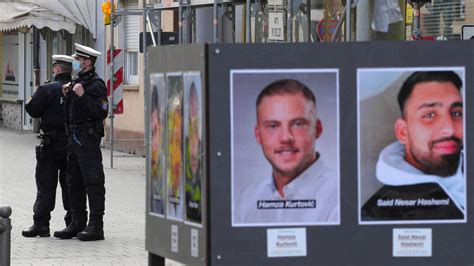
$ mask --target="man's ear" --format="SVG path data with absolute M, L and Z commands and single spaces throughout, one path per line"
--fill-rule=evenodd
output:
M 399 143 L 406 144 L 407 142 L 407 138 L 408 140 L 407 133 L 407 124 L 404 118 L 398 118 L 395 123 L 394 128 L 396 138 L 401 142 Z
M 258 125 L 255 125 L 254 130 L 255 137 L 258 144 L 261 145 L 260 130 L 259 132 Z
M 323 131 L 323 126 L 320 120 L 321 119 L 317 119 L 316 124 L 316 139 L 318 139 L 321 135 Z

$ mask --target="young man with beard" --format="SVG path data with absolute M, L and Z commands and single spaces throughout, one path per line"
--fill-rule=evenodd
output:
M 465 182 L 463 172 L 462 150 L 463 146 L 463 104 L 461 93 L 462 82 L 456 73 L 449 71 L 425 71 L 414 73 L 407 78 L 398 95 L 398 101 L 402 115 L 395 123 L 395 135 L 398 141 L 384 148 L 380 154 L 376 169 L 376 178 L 385 185 L 373 195 L 362 207 L 362 221 L 412 220 L 463 219 L 465 207 Z
M 316 103 L 316 98 L 311 90 L 305 84 L 293 79 L 283 79 L 274 82 L 265 87 L 259 95 L 256 102 L 257 118 L 257 123 L 254 130 L 256 141 L 261 147 L 265 157 L 272 167 L 272 172 L 262 177 L 244 189 L 240 196 L 241 200 L 236 206 L 236 219 L 237 223 L 264 224 L 300 224 L 337 223 L 339 219 L 339 213 L 338 177 L 336 172 L 328 168 L 324 162 L 324 156 L 316 151 L 315 145 L 323 130 L 323 126 L 317 114 Z
M 186 159 L 185 168 L 186 186 L 185 184 L 186 198 L 186 213 L 187 219 L 194 222 L 201 223 L 202 213 L 201 200 L 202 196 L 201 191 L 202 165 L 201 152 L 202 152 L 201 135 L 201 119 L 199 110 L 200 106 L 198 98 L 197 89 L 193 82 L 190 87 L 189 96 L 188 119 L 188 135 L 185 141 L 185 146 L 186 150 L 185 153 Z
M 151 119 L 151 192 L 150 211 L 157 214 L 164 215 L 164 197 L 165 191 L 163 179 L 165 178 L 163 168 L 164 162 L 164 158 L 162 155 L 164 151 L 163 148 L 162 132 L 163 130 L 161 118 L 160 116 L 161 108 L 159 101 L 159 95 L 157 86 L 152 86 L 152 104 L 150 121 Z

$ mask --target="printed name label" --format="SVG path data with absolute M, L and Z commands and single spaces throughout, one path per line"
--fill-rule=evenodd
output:
M 432 228 L 393 228 L 393 257 L 432 257 Z
M 380 207 L 401 207 L 408 206 L 406 207 L 417 206 L 447 206 L 451 203 L 449 198 L 443 199 L 422 199 L 424 198 L 416 199 L 400 199 L 396 198 L 398 199 L 378 199 L 377 202 L 377 206 Z
M 278 229 L 267 229 L 267 257 L 288 257 L 305 256 L 307 255 L 306 238 L 306 228 L 282 228 Z
M 312 199 L 314 200 L 261 200 L 257 201 L 257 209 L 307 209 L 316 208 L 316 200 Z
M 178 253 L 178 226 L 176 225 L 171 225 L 171 251 L 177 253 Z
M 197 229 L 191 229 L 191 256 L 194 257 L 198 257 L 198 253 L 199 245 L 198 240 L 199 242 L 198 233 Z

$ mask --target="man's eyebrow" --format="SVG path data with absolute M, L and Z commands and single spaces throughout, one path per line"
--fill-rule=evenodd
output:
M 425 108 L 440 107 L 443 105 L 441 102 L 433 102 L 431 103 L 427 103 L 423 104 L 418 107 L 418 110 Z M 463 103 L 460 101 L 459 101 L 451 104 L 451 107 L 463 107 Z
M 418 109 L 419 110 L 425 108 L 439 107 L 443 105 L 442 104 L 441 102 L 434 102 L 430 103 L 425 103 L 419 106 Z
M 291 119 L 290 123 L 291 122 L 307 121 L 309 120 L 305 117 L 298 117 Z
M 264 126 L 265 124 L 276 123 L 281 123 L 277 120 L 270 119 L 268 120 L 264 120 L 263 122 Z

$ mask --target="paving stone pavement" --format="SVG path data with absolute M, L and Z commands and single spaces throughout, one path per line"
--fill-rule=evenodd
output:
M 34 175 L 36 160 L 35 162 L 34 148 L 38 141 L 35 134 L 30 131 L 20 131 L 0 126 L 0 206 L 11 206 L 12 210 L 11 253 L 11 265 L 148 265 L 148 253 L 145 249 L 145 184 L 146 180 L 145 171 L 145 158 L 137 156 L 114 152 L 114 169 L 110 168 L 110 151 L 103 148 L 103 161 L 106 180 L 106 207 L 104 221 L 105 240 L 101 241 L 83 242 L 76 239 L 62 240 L 53 237 L 37 238 L 26 238 L 21 235 L 21 231 L 28 228 L 32 225 L 32 209 L 36 195 L 36 189 Z M 56 195 L 56 208 L 52 213 L 51 226 L 51 232 L 65 228 L 63 218 L 65 211 L 63 210 L 59 185 Z M 180 264 L 167 259 L 166 265 L 175 266 Z

